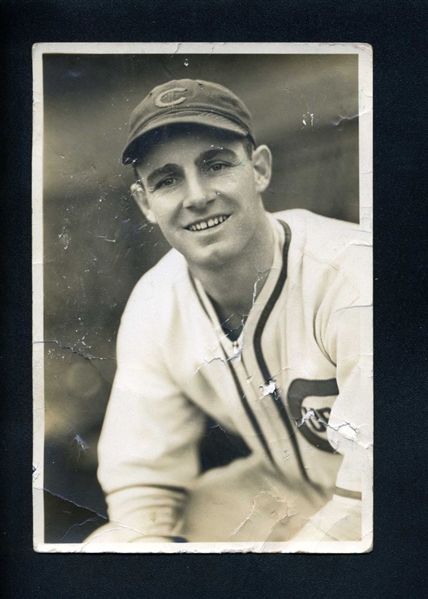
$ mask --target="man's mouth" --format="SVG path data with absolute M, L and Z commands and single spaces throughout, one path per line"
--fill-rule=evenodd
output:
M 229 215 L 221 215 L 219 216 L 213 217 L 206 220 L 202 220 L 196 223 L 189 225 L 186 229 L 193 232 L 198 231 L 209 229 L 213 228 L 221 224 L 226 221 L 229 217 Z

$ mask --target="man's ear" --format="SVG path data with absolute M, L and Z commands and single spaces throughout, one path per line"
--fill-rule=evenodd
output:
M 153 224 L 158 223 L 149 205 L 146 193 L 144 189 L 141 184 L 137 183 L 133 183 L 131 186 L 131 193 L 134 199 L 141 210 L 149 222 Z
M 272 171 L 272 155 L 270 149 L 265 145 L 261 145 L 254 150 L 252 159 L 255 175 L 257 190 L 261 193 L 266 190 L 270 182 Z

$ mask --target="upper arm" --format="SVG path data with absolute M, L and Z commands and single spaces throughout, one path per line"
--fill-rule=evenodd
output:
M 342 295 L 339 288 L 333 290 L 335 300 L 329 308 L 324 344 L 332 361 L 336 364 L 336 376 L 339 394 L 333 406 L 329 421 L 328 432 L 329 442 L 344 457 L 337 479 L 337 487 L 354 491 L 361 491 L 362 476 L 367 464 L 371 448 L 373 407 L 372 370 L 372 337 L 373 329 L 370 285 L 371 277 L 370 271 L 362 274 L 368 279 L 367 285 L 362 284 L 356 291 L 354 300 L 349 303 L 349 283 L 343 280 L 340 286 L 348 288 Z M 347 301 L 343 301 L 343 296 L 347 296 Z
M 145 302 L 143 297 L 133 294 L 123 316 L 118 337 L 117 350 L 118 366 L 108 406 L 99 447 L 99 479 L 105 491 L 111 493 L 129 486 L 158 485 L 186 486 L 198 473 L 198 442 L 203 430 L 204 417 L 200 410 L 188 400 L 182 389 L 178 388 L 170 372 L 162 346 L 168 343 L 163 327 L 157 322 L 152 302 Z

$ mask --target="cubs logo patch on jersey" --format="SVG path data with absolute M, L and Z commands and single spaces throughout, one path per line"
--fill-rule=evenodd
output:
M 304 436 L 307 441 L 319 449 L 327 452 L 334 453 L 335 451 L 328 439 L 327 433 L 328 423 L 333 403 L 339 392 L 336 379 L 318 380 L 295 379 L 290 385 L 287 396 L 288 405 L 299 432 Z

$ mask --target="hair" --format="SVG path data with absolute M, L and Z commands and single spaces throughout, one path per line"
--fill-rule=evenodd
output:
M 138 171 L 138 167 L 142 162 L 145 154 L 150 147 L 157 144 L 164 143 L 170 138 L 173 133 L 183 130 L 183 125 L 179 124 L 170 125 L 148 132 L 144 137 L 144 139 L 136 140 L 136 144 L 134 150 L 138 158 L 132 161 L 132 166 L 136 180 L 140 183 L 140 177 Z M 252 159 L 255 143 L 252 137 L 249 135 L 242 137 L 232 132 L 216 128 L 212 128 L 221 141 L 240 141 L 248 158 Z M 189 124 L 185 126 L 185 130 L 190 134 L 203 128 L 205 129 L 210 128 L 203 125 L 193 124 Z

